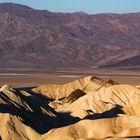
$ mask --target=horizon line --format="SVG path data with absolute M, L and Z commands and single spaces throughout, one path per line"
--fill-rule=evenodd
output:
M 117 15 L 121 14 L 119 15 L 124 14 L 135 14 L 140 13 L 140 11 L 132 12 L 104 12 L 90 13 L 83 11 L 78 10 L 80 11 L 71 11 L 73 12 L 67 11 L 68 12 L 62 11 L 52 11 L 47 9 L 41 8 L 43 9 L 39 8 L 36 8 L 29 5 L 19 3 L 9 2 L 0 2 L 0 4 L 11 4 L 15 5 L 24 6 L 28 8 L 30 8 L 34 10 L 43 11 L 47 11 L 51 13 L 56 13 L 69 14 L 82 13 L 82 14 L 91 15 L 106 14 L 119 14 Z

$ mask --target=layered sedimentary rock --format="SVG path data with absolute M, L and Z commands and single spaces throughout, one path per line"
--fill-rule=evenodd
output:
M 0 138 L 3 140 L 19 140 L 17 139 L 26 140 L 76 140 L 97 139 L 101 138 L 103 139 L 108 138 L 117 139 L 129 137 L 140 137 L 140 91 L 139 86 L 125 85 L 121 85 L 111 80 L 103 80 L 92 76 L 88 76 L 72 82 L 62 85 L 42 85 L 34 88 L 30 88 L 16 89 L 8 85 L 5 85 L 0 88 L 0 125 L 1 123 L 0 132 Z

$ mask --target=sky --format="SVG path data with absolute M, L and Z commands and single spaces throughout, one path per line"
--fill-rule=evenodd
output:
M 105 13 L 129 13 L 140 12 L 140 0 L 0 0 L 0 3 L 9 2 L 21 4 L 29 6 L 33 8 L 38 9 L 48 10 L 54 12 L 75 12 L 82 11 L 90 14 Z

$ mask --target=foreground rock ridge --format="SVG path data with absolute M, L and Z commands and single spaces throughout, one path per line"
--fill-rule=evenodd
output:
M 0 139 L 5 140 L 71 140 L 105 139 L 110 138 L 114 139 L 127 138 L 140 138 L 140 86 L 126 85 L 120 84 L 112 80 L 105 80 L 95 77 L 91 76 L 87 76 L 75 81 L 66 84 L 60 85 L 42 85 L 37 87 L 25 88 L 14 88 L 8 85 L 5 85 L 0 88 Z

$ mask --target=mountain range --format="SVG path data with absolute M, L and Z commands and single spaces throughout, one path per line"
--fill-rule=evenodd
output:
M 83 12 L 69 13 L 56 13 L 45 10 L 38 10 L 22 5 L 10 3 L 1 3 L 0 6 L 0 63 L 1 67 L 24 66 L 35 66 L 58 67 L 76 67 L 113 66 L 140 66 L 140 13 L 116 14 L 109 13 L 107 14 L 101 14 L 89 15 Z

